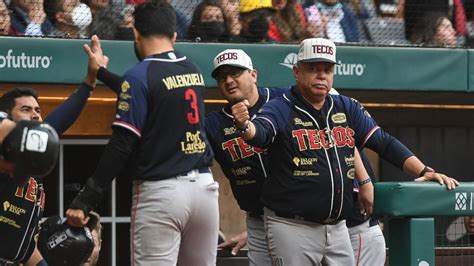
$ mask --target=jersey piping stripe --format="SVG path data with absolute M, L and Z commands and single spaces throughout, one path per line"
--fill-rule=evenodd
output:
M 183 57 L 175 59 L 170 59 L 154 58 L 147 58 L 142 61 L 153 61 L 170 62 L 178 62 L 183 61 L 187 59 L 186 56 Z
M 263 88 L 265 89 L 267 93 L 265 103 L 267 103 L 270 99 L 270 93 L 269 88 Z
M 362 234 L 358 234 L 359 242 L 358 252 L 357 257 L 356 266 L 359 266 L 361 253 L 362 247 Z
M 25 230 L 25 234 L 23 235 L 21 243 L 13 261 L 18 261 L 19 258 L 17 258 L 21 255 L 20 253 L 25 242 L 26 236 L 27 238 L 28 232 L 30 230 Z M 34 217 L 38 215 L 39 215 L 39 213 L 40 209 L 36 209 L 36 205 L 34 208 L 36 211 L 31 212 L 31 213 L 27 227 L 28 228 L 30 228 L 33 218 Z M 26 254 L 23 254 L 22 257 L 23 258 Z M 34 235 L 34 232 L 33 234 L 30 235 Z
M 364 147 L 368 139 L 374 134 L 376 130 L 380 128 L 379 126 L 375 126 L 375 127 L 371 129 L 365 138 L 363 143 L 362 144 L 361 148 Z
M 323 148 L 324 152 L 325 153 L 331 178 L 331 204 L 329 212 L 329 215 L 327 219 L 330 219 L 333 208 L 334 200 L 334 176 L 332 170 L 332 166 L 330 161 L 329 156 L 326 150 L 326 149 Z M 300 107 L 295 104 L 295 108 L 309 116 L 311 120 L 315 123 L 318 129 L 319 131 L 320 129 L 320 127 L 316 120 L 316 119 L 313 118 L 307 111 Z
M 226 116 L 227 116 L 232 119 L 234 118 L 233 115 L 230 114 L 226 112 L 226 111 L 223 106 L 222 111 Z
M 263 161 L 261 157 L 261 154 L 258 153 L 257 155 L 259 159 L 259 161 L 261 165 L 263 173 L 265 178 L 267 178 L 267 175 L 265 167 Z
M 117 120 L 113 122 L 112 125 L 119 126 L 128 129 L 138 136 L 139 137 L 141 137 L 141 132 L 137 128 L 130 124 L 126 122 Z
M 343 208 L 344 190 L 344 179 L 342 171 L 341 162 L 339 158 L 338 152 L 337 145 L 333 145 L 335 144 L 335 138 L 331 129 L 329 122 L 329 117 L 333 109 L 334 105 L 334 101 L 331 96 L 329 98 L 331 101 L 331 105 L 327 114 L 326 119 L 326 123 L 328 131 L 328 138 L 330 142 L 330 145 L 332 145 L 334 149 L 339 169 L 340 169 L 339 173 L 341 180 L 340 179 L 341 185 L 341 193 L 340 206 L 338 214 L 336 218 L 337 220 L 340 216 Z

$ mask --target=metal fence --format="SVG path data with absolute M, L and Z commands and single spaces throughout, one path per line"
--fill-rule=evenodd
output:
M 360 45 L 394 46 L 471 46 L 474 34 L 472 23 L 474 0 L 275 0 L 146 0 L 155 2 L 169 2 L 176 10 L 178 40 L 194 42 L 279 43 L 297 43 L 307 37 L 326 37 L 337 43 Z M 133 13 L 135 6 L 145 0 L 0 0 L 0 35 L 70 38 L 89 38 L 93 33 L 104 39 L 133 40 Z

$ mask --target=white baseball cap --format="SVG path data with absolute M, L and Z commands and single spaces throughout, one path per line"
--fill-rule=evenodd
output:
M 336 47 L 334 43 L 330 40 L 323 38 L 311 38 L 303 40 L 300 44 L 298 55 L 297 62 L 325 62 L 337 64 L 336 57 Z
M 246 69 L 253 70 L 253 66 L 251 58 L 242 50 L 240 49 L 226 49 L 218 54 L 214 59 L 213 61 L 214 69 L 211 74 L 213 78 L 216 72 L 216 71 L 220 66 L 227 65 L 238 67 Z

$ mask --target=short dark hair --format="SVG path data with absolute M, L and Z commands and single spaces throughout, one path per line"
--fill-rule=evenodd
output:
M 167 37 L 171 39 L 176 31 L 176 22 L 177 24 L 176 14 L 174 9 L 167 1 L 161 0 L 150 0 L 136 6 L 135 10 L 133 14 L 134 20 L 134 26 L 137 31 L 144 37 L 155 36 L 163 36 Z
M 30 96 L 34 97 L 37 102 L 38 100 L 38 94 L 34 89 L 30 88 L 15 88 L 13 89 L 8 91 L 0 97 L 0 111 L 6 112 L 7 114 L 11 115 L 11 113 L 16 104 L 16 98 L 19 98 L 25 96 Z

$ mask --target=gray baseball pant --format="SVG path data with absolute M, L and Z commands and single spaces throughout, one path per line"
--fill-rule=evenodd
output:
M 384 237 L 379 224 L 371 226 L 369 220 L 367 221 L 359 225 L 349 228 L 349 232 L 355 260 L 357 266 L 371 265 L 376 266 L 382 266 L 385 264 L 386 256 L 386 246 Z
M 247 214 L 246 222 L 247 226 L 247 230 L 248 240 L 247 239 L 249 266 L 270 266 L 272 265 L 266 239 L 266 235 L 263 218 L 263 215 L 259 215 L 262 217 L 252 217 Z
M 158 181 L 134 181 L 131 221 L 131 266 L 140 265 L 166 266 L 171 265 L 200 265 L 207 266 L 216 265 L 217 241 L 219 226 L 218 193 L 218 183 L 214 181 L 211 173 L 200 173 L 195 169 L 184 175 Z
M 322 265 L 332 265 L 336 266 L 345 265 L 354 265 L 354 258 L 345 219 L 333 225 L 328 225 L 276 216 L 274 212 L 265 207 L 265 223 L 267 234 L 268 243 L 273 263 L 273 265 L 278 266 L 311 265 L 317 266 Z

